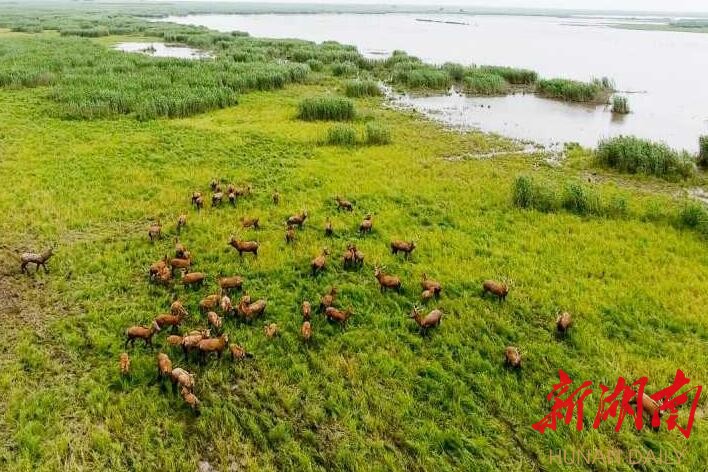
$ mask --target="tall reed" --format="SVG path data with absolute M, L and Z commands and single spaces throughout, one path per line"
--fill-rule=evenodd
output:
M 663 143 L 657 143 L 631 136 L 620 136 L 601 141 L 595 153 L 598 162 L 602 165 L 616 169 L 622 172 L 646 174 L 666 178 L 687 178 L 695 172 L 695 159 L 685 151 L 680 152 L 673 150 Z
M 321 97 L 313 97 L 304 99 L 299 103 L 298 110 L 298 118 L 307 121 L 346 121 L 351 120 L 356 116 L 354 104 L 350 99 L 344 97 L 328 96 Z

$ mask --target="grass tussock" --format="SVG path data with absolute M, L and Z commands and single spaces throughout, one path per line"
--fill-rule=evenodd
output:
M 330 145 L 345 146 L 351 147 L 357 145 L 358 141 L 357 129 L 353 126 L 344 124 L 336 124 L 328 130 L 326 142 Z
M 611 82 L 607 79 L 596 80 L 589 83 L 566 79 L 549 79 L 547 80 L 539 80 L 536 85 L 536 90 L 540 95 L 545 97 L 567 101 L 587 103 L 603 103 L 607 102 L 609 96 L 612 91 Z
M 320 97 L 312 97 L 303 99 L 299 104 L 298 109 L 298 118 L 305 121 L 348 121 L 354 119 L 356 115 L 354 102 L 348 98 L 332 96 L 322 96 Z
M 386 145 L 392 143 L 392 134 L 391 129 L 387 126 L 377 122 L 367 122 L 365 129 L 365 143 L 369 145 Z
M 347 97 L 355 98 L 366 97 L 381 96 L 382 92 L 377 81 L 373 80 L 349 80 L 344 85 L 344 92 Z
M 699 138 L 699 149 L 698 164 L 703 168 L 708 168 L 708 135 L 704 135 Z
M 502 95 L 508 93 L 509 85 L 503 77 L 494 73 L 477 70 L 473 70 L 466 73 L 463 79 L 463 89 L 465 93 L 476 95 Z
M 495 66 L 481 66 L 478 70 L 497 75 L 501 77 L 509 83 L 515 85 L 534 85 L 538 80 L 538 73 L 534 71 L 526 69 L 509 67 Z
M 626 173 L 651 175 L 667 179 L 680 178 L 687 178 L 695 173 L 695 159 L 685 151 L 676 151 L 661 143 L 657 143 L 631 136 L 621 136 L 601 141 L 598 146 L 595 155 L 599 164 Z
M 630 110 L 628 98 L 624 96 L 615 95 L 612 99 L 612 112 L 618 114 L 629 114 Z

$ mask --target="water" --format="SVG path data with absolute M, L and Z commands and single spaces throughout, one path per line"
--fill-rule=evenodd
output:
M 166 57 L 190 59 L 201 59 L 211 57 L 208 53 L 189 47 L 181 45 L 175 45 L 156 42 L 125 42 L 114 45 L 116 49 L 126 52 L 141 53 L 157 57 Z
M 370 15 L 364 14 L 268 14 L 264 15 L 197 15 L 168 18 L 168 21 L 206 26 L 220 31 L 242 30 L 259 37 L 300 38 L 316 41 L 333 40 L 356 45 L 365 56 L 380 57 L 400 48 L 431 63 L 453 62 L 517 66 L 534 69 L 544 77 L 563 77 L 585 80 L 606 75 L 614 79 L 619 89 L 628 93 L 632 114 L 617 118 L 604 106 L 591 107 L 546 100 L 530 95 L 488 98 L 465 97 L 453 94 L 435 97 L 405 97 L 405 102 L 437 119 L 450 124 L 477 128 L 520 139 L 546 144 L 557 142 L 575 142 L 592 147 L 602 138 L 622 134 L 631 134 L 665 142 L 674 147 L 696 151 L 699 134 L 708 134 L 708 87 L 704 84 L 708 71 L 708 34 L 626 30 L 609 27 L 612 23 L 633 21 L 646 22 L 651 19 L 522 17 L 518 16 L 477 16 L 401 14 Z

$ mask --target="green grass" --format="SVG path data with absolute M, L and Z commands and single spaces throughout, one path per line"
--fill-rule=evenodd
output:
M 532 85 L 536 83 L 538 79 L 538 75 L 535 71 L 524 69 L 510 67 L 488 66 L 480 66 L 480 71 L 491 73 L 500 76 L 505 79 L 508 83 L 516 85 Z
M 631 136 L 621 136 L 601 141 L 598 145 L 596 157 L 600 165 L 616 169 L 621 172 L 645 174 L 670 179 L 691 177 L 695 172 L 695 158 L 684 151 L 677 151 L 673 150 L 663 143 L 656 143 Z
M 606 103 L 612 90 L 610 82 L 605 79 L 588 83 L 566 79 L 542 79 L 537 82 L 536 89 L 541 96 L 568 101 L 590 103 Z
M 329 96 L 321 96 L 319 97 L 311 97 L 301 100 L 298 107 L 298 116 L 301 120 L 308 121 L 316 121 L 320 120 L 327 121 L 346 121 L 354 119 L 356 115 L 355 107 L 353 101 L 345 97 Z
M 373 80 L 349 80 L 344 85 L 344 92 L 347 97 L 353 98 L 382 96 L 382 92 L 378 82 Z
M 330 128 L 327 133 L 327 144 L 343 146 L 355 146 L 358 141 L 357 132 L 356 128 L 350 125 L 338 124 Z
M 626 114 L 630 113 L 630 109 L 629 104 L 627 97 L 616 95 L 612 97 L 612 112 L 619 114 Z
M 374 122 L 367 122 L 365 129 L 365 143 L 371 145 L 386 145 L 392 143 L 392 134 L 389 127 L 380 123 Z
M 503 95 L 508 91 L 509 85 L 504 78 L 499 75 L 478 70 L 474 70 L 467 73 L 463 80 L 464 91 L 469 94 L 476 95 Z
M 565 188 L 580 178 L 571 166 L 541 166 L 535 157 L 513 153 L 516 144 L 488 134 L 450 132 L 420 118 L 382 107 L 380 98 L 352 100 L 332 95 L 343 82 L 330 76 L 319 84 L 305 83 L 241 94 L 238 105 L 182 118 L 140 121 L 122 113 L 107 119 L 69 121 L 57 112 L 56 81 L 4 87 L 0 96 L 0 212 L 0 254 L 0 327 L 4 334 L 0 357 L 0 468 L 7 470 L 194 470 L 202 458 L 221 470 L 554 470 L 547 452 L 561 448 L 657 451 L 688 448 L 680 466 L 657 470 L 702 470 L 708 435 L 701 415 L 688 443 L 675 431 L 635 431 L 626 425 L 618 434 L 608 425 L 579 433 L 562 424 L 557 433 L 538 434 L 529 427 L 548 412 L 547 395 L 562 368 L 575 379 L 614 384 L 619 375 L 631 380 L 647 375 L 651 392 L 666 387 L 679 367 L 699 386 L 708 382 L 705 350 L 708 262 L 704 239 L 691 227 L 701 225 L 700 210 L 687 210 L 670 196 L 606 183 Z M 203 414 L 196 418 L 177 397 L 155 384 L 155 352 L 139 347 L 131 350 L 133 376 L 121 380 L 117 366 L 125 328 L 166 312 L 174 295 L 181 297 L 191 313 L 185 329 L 206 324 L 196 305 L 204 295 L 215 292 L 217 275 L 244 274 L 248 293 L 268 300 L 267 316 L 249 326 L 227 318 L 225 331 L 256 355 L 252 361 L 233 364 L 226 359 L 201 365 L 170 351 L 175 363 L 196 372 Z M 173 250 L 177 214 L 188 213 L 188 225 L 179 238 L 194 254 L 195 269 L 209 274 L 202 289 L 162 288 L 147 282 L 147 265 Z M 320 146 L 332 123 L 316 121 L 338 108 L 341 99 L 367 123 L 384 123 L 395 139 L 389 146 Z M 251 53 L 268 58 L 314 50 L 340 61 L 352 51 L 332 44 L 317 45 L 201 32 L 188 42 L 221 45 L 226 58 L 241 44 L 253 46 Z M 356 312 L 344 331 L 313 314 L 314 340 L 308 348 L 299 340 L 299 305 L 305 297 L 314 303 L 332 284 L 340 288 L 339 304 Z M 443 296 L 427 308 L 440 307 L 446 313 L 441 326 L 423 338 L 406 314 L 418 300 L 422 272 L 443 282 Z M 206 192 L 213 177 L 253 188 L 253 194 L 232 207 L 193 212 L 188 202 L 194 190 Z M 260 216 L 262 229 L 242 233 L 261 242 L 260 256 L 239 258 L 226 244 L 240 216 Z M 48 274 L 20 275 L 15 252 L 59 244 Z M 54 37 L 58 59 L 77 48 L 77 61 L 93 56 L 105 39 Z M 516 190 L 516 175 L 533 175 L 529 188 L 553 188 L 554 211 L 535 211 L 536 203 L 515 206 L 510 194 L 525 202 L 541 201 L 536 191 Z M 487 278 L 513 280 L 510 296 L 502 303 L 480 297 L 480 283 Z M 378 262 L 403 279 L 404 293 L 380 293 L 372 272 Z M 311 214 L 294 245 L 285 246 L 284 218 L 304 208 Z M 338 259 L 349 241 L 367 254 L 364 269 L 343 270 Z M 509 344 L 520 346 L 526 362 L 518 374 L 502 367 L 502 350 Z M 389 241 L 413 238 L 419 244 L 410 261 L 390 255 Z M 576 323 L 568 338 L 554 336 L 554 318 L 560 309 L 572 312 Z M 295 119 L 306 97 L 327 102 L 313 122 Z M 332 250 L 328 268 L 318 277 L 309 276 L 309 263 L 325 246 Z M 149 243 L 146 227 L 158 218 L 164 223 L 165 239 Z M 374 214 L 374 233 L 361 237 L 356 229 L 366 213 Z M 51 56 L 26 52 L 13 60 L 51 64 Z M 509 155 L 490 160 L 448 158 L 508 150 Z M 336 194 L 355 202 L 354 214 L 335 210 Z M 266 322 L 277 322 L 283 335 L 268 341 L 262 332 Z M 326 239 L 322 230 L 329 217 L 336 235 Z M 601 200 L 602 216 L 590 211 L 594 195 Z M 598 408 L 596 394 L 586 403 L 586 416 Z M 608 208 L 624 209 L 622 218 L 608 217 Z M 155 340 L 158 349 L 166 349 L 163 332 Z M 17 74 L 38 70 L 23 66 L 11 69 Z M 275 189 L 281 194 L 280 206 L 271 204 Z

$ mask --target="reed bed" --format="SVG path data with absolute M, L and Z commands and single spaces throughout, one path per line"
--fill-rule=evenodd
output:
M 548 80 L 539 80 L 536 85 L 536 89 L 539 94 L 545 97 L 567 101 L 590 103 L 605 103 L 613 89 L 609 88 L 609 83 L 604 83 L 601 81 L 594 81 L 589 83 L 566 79 L 550 79 Z
M 305 121 L 348 121 L 354 119 L 356 114 L 355 109 L 354 102 L 348 98 L 333 96 L 323 96 L 319 97 L 312 97 L 303 99 L 299 104 L 298 109 L 298 118 Z
M 463 80 L 463 89 L 466 93 L 476 95 L 502 95 L 508 92 L 509 88 L 509 84 L 502 76 L 481 70 L 473 70 L 466 73 Z
M 657 143 L 631 136 L 621 136 L 601 141 L 595 153 L 597 160 L 601 165 L 615 169 L 621 172 L 645 174 L 668 179 L 687 178 L 695 173 L 695 158 L 684 151 L 677 151 L 673 150 L 663 143 Z
M 365 142 L 369 145 L 386 145 L 392 143 L 392 134 L 390 128 L 378 122 L 367 122 L 365 130 Z
M 349 80 L 344 85 L 344 92 L 347 97 L 356 98 L 365 97 L 380 96 L 382 95 L 382 91 L 377 81 L 373 80 Z
M 699 149 L 698 164 L 704 168 L 708 168 L 708 135 L 704 135 L 699 138 Z
M 623 96 L 615 95 L 612 99 L 612 112 L 618 114 L 629 114 L 630 110 L 629 103 L 627 97 Z
M 534 85 L 538 80 L 538 75 L 535 71 L 524 69 L 510 67 L 492 66 L 481 66 L 478 70 L 500 76 L 509 83 L 515 85 Z
M 353 126 L 344 124 L 336 124 L 328 130 L 326 142 L 330 145 L 345 146 L 355 146 L 358 141 L 357 130 Z

